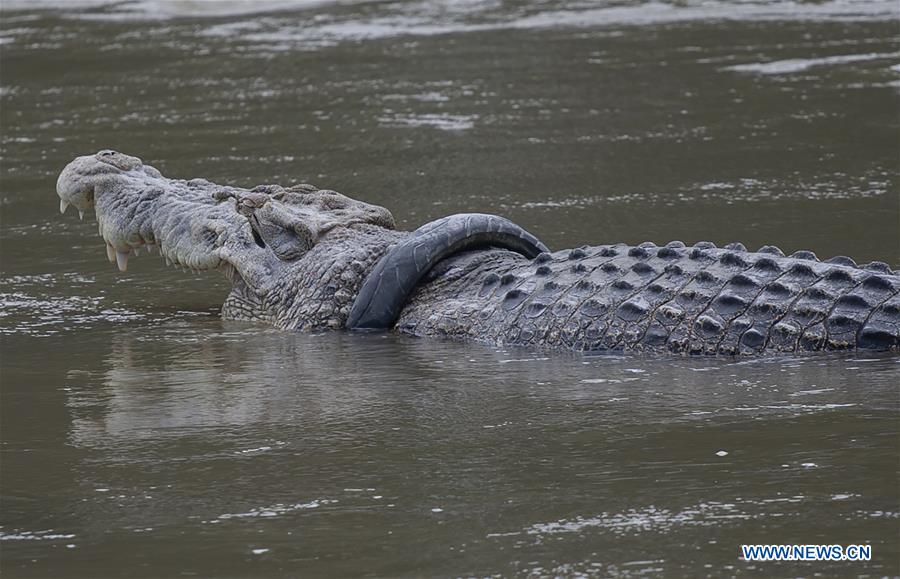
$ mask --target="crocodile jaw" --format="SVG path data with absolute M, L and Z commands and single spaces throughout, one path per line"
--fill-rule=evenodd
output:
M 308 253 L 336 232 L 345 232 L 356 225 L 373 225 L 378 230 L 393 230 L 393 218 L 386 209 L 351 199 L 332 191 L 319 190 L 310 185 L 298 185 L 287 189 L 277 186 L 260 186 L 251 190 L 214 184 L 204 179 L 180 180 L 167 178 L 138 158 L 105 149 L 94 155 L 78 157 L 64 168 L 56 182 L 61 212 L 72 204 L 81 213 L 94 208 L 109 260 L 125 272 L 130 258 L 141 250 L 158 250 L 166 260 L 177 267 L 196 271 L 219 270 L 233 283 L 226 310 L 235 313 L 231 318 L 272 320 L 284 316 L 284 304 L 296 302 L 298 288 L 306 288 L 321 281 L 308 278 L 315 269 L 309 260 L 321 260 L 332 244 L 326 242 L 312 259 Z

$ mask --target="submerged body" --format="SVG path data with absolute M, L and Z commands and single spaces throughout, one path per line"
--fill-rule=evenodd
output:
M 720 249 L 705 241 L 688 248 L 681 243 L 601 246 L 554 252 L 530 251 L 500 238 L 500 219 L 480 215 L 470 221 L 484 227 L 454 231 L 461 243 L 419 246 L 414 278 L 401 279 L 401 267 L 386 272 L 397 278 L 378 285 L 383 294 L 405 283 L 411 293 L 397 296 L 398 312 L 387 317 L 397 331 L 425 336 L 441 336 L 499 344 L 515 344 L 581 350 L 623 349 L 718 354 L 858 348 L 895 349 L 900 345 L 900 277 L 881 261 L 860 267 L 844 256 L 821 262 L 809 251 L 786 257 L 771 245 L 751 253 L 737 243 Z M 430 225 L 412 233 L 396 231 L 389 211 L 305 184 L 287 188 L 267 184 L 250 190 L 217 185 L 201 179 L 187 181 L 168 179 L 138 159 L 110 150 L 76 159 L 61 172 L 57 187 L 63 211 L 70 203 L 82 211 L 94 207 L 110 260 L 124 269 L 133 250 L 157 246 L 164 257 L 182 267 L 223 270 L 233 284 L 222 310 L 223 318 L 266 322 L 285 329 L 346 328 L 357 298 L 373 284 L 371 273 L 407 241 L 416 241 Z M 464 242 L 477 234 L 482 235 L 478 244 Z M 529 247 L 544 248 L 535 240 Z

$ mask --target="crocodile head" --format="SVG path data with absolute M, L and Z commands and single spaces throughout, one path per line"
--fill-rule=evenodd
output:
M 130 258 L 141 250 L 156 250 L 175 266 L 196 271 L 220 270 L 232 281 L 232 289 L 223 309 L 225 319 L 267 320 L 281 327 L 297 327 L 311 321 L 301 310 L 307 306 L 321 313 L 313 324 L 340 325 L 353 298 L 353 291 L 387 246 L 397 238 L 392 215 L 384 208 L 354 200 L 338 193 L 303 184 L 285 188 L 275 185 L 264 185 L 249 189 L 218 185 L 202 179 L 184 180 L 169 179 L 136 157 L 105 149 L 94 155 L 78 157 L 64 168 L 56 184 L 62 213 L 71 204 L 82 214 L 91 207 L 95 210 L 101 236 L 105 239 L 108 259 L 125 272 Z M 317 300 L 331 303 L 304 304 L 304 298 L 315 294 Z M 362 244 L 358 240 L 359 236 L 373 238 Z

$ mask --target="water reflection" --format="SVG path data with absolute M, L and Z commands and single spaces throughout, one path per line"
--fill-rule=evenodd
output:
M 78 523 L 76 543 L 92 549 L 101 526 L 161 538 L 183 529 L 227 543 L 251 533 L 264 532 L 251 546 L 276 562 L 298 557 L 297 535 L 318 553 L 338 553 L 385 573 L 407 568 L 409 546 L 441 544 L 472 556 L 473 567 L 428 555 L 429 565 L 452 574 L 516 569 L 524 573 L 592 571 L 606 575 L 696 569 L 696 560 L 674 549 L 657 550 L 660 541 L 708 545 L 703 558 L 721 573 L 733 568 L 735 544 L 767 537 L 771 528 L 798 542 L 820 527 L 823 541 L 869 541 L 890 560 L 893 547 L 889 537 L 898 517 L 894 473 L 883 465 L 896 459 L 896 392 L 900 363 L 894 356 L 821 355 L 740 360 L 607 355 L 589 356 L 502 349 L 389 335 L 287 334 L 244 324 L 166 322 L 140 331 L 113 331 L 99 371 L 70 371 L 66 379 L 71 445 L 87 453 L 76 468 L 82 495 L 94 512 L 93 524 Z M 353 538 L 352 546 L 326 531 L 337 525 Z
M 666 356 L 583 355 L 499 348 L 393 335 L 356 335 L 339 332 L 315 335 L 282 333 L 265 327 L 215 322 L 220 328 L 165 322 L 138 332 L 120 331 L 113 334 L 99 381 L 91 373 L 71 372 L 67 379 L 69 405 L 73 411 L 73 441 L 82 446 L 104 446 L 195 433 L 195 429 L 261 428 L 276 425 L 318 430 L 324 435 L 336 422 L 347 426 L 360 437 L 368 432 L 357 424 L 381 425 L 400 419 L 426 425 L 440 418 L 449 422 L 440 428 L 487 429 L 516 425 L 520 428 L 536 416 L 556 422 L 564 415 L 586 409 L 591 411 L 571 423 L 571 428 L 612 429 L 636 423 L 673 424 L 687 421 L 762 420 L 865 407 L 872 401 L 889 402 L 900 368 L 896 356 L 814 355 L 797 357 L 738 359 L 670 358 Z M 865 372 L 865 386 L 859 383 L 859 372 Z M 480 405 L 490 409 L 488 414 L 478 411 Z

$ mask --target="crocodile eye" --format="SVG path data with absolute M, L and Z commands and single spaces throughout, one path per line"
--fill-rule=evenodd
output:
M 271 203 L 267 203 L 250 214 L 249 221 L 253 232 L 254 240 L 258 246 L 270 248 L 281 261 L 291 261 L 302 257 L 315 243 L 316 236 L 308 224 L 275 205 Z

